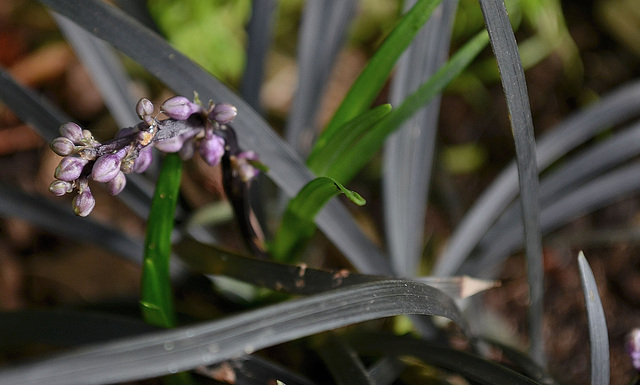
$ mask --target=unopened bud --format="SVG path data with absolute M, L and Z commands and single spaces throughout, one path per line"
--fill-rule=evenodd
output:
M 182 147 L 178 153 L 181 159 L 181 160 L 185 161 L 190 159 L 194 156 L 196 148 L 196 144 L 193 136 L 192 136 L 185 140 L 185 141 Z
M 225 149 L 224 148 L 225 143 L 223 139 L 215 135 L 210 135 L 210 137 L 206 137 L 201 140 L 198 150 L 200 155 L 207 164 L 211 166 L 214 166 L 218 164 L 224 154 Z
M 145 98 L 141 98 L 138 102 L 136 106 L 136 112 L 139 117 L 149 125 L 152 125 L 153 121 L 152 115 L 154 111 L 154 105 L 150 100 Z
M 57 137 L 51 142 L 50 146 L 53 151 L 57 154 L 61 156 L 67 156 L 72 154 L 75 150 L 75 146 L 71 139 L 64 137 Z
M 114 178 L 120 171 L 120 167 L 122 160 L 126 154 L 127 149 L 125 148 L 115 153 L 103 155 L 96 160 L 93 167 L 91 176 L 94 181 L 101 182 L 107 182 Z
M 93 209 L 95 205 L 95 200 L 88 187 L 79 194 L 73 199 L 72 204 L 73 210 L 75 215 L 82 217 L 86 217 Z
M 126 177 L 123 172 L 120 171 L 115 177 L 106 183 L 106 187 L 108 192 L 112 195 L 114 195 L 114 196 L 118 194 L 123 190 L 126 185 Z
M 74 143 L 78 144 L 82 142 L 83 136 L 83 131 L 81 127 L 74 123 L 70 122 L 62 125 L 59 128 L 61 135 L 69 139 Z
M 225 103 L 217 103 L 209 114 L 209 118 L 221 124 L 227 124 L 231 122 L 236 117 L 237 113 L 237 108 L 231 104 Z
M 179 135 L 174 137 L 167 139 L 155 142 L 154 144 L 157 149 L 164 152 L 169 153 L 174 153 L 179 151 L 182 147 L 184 143 L 184 138 Z
M 75 180 L 80 176 L 85 165 L 89 162 L 88 160 L 76 157 L 70 156 L 63 158 L 57 167 L 54 172 L 54 178 L 64 181 L 71 182 Z
M 55 180 L 57 181 L 52 182 L 49 187 L 49 190 L 53 195 L 58 196 L 62 196 L 73 191 L 73 183 L 60 180 Z
M 153 157 L 152 146 L 147 146 L 140 149 L 138 156 L 135 160 L 133 167 L 133 171 L 137 173 L 142 173 L 148 168 L 152 161 Z
M 168 116 L 173 119 L 180 120 L 185 120 L 191 115 L 198 112 L 202 112 L 202 107 L 197 104 L 192 102 L 185 97 L 181 96 L 176 96 L 166 100 L 161 107 L 162 112 L 163 112 Z

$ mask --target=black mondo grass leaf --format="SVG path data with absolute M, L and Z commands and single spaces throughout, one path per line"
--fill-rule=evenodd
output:
M 209 275 L 222 275 L 277 291 L 301 295 L 317 294 L 342 287 L 388 279 L 392 277 L 359 274 L 351 272 L 345 269 L 339 270 L 326 270 L 309 267 L 305 264 L 293 265 L 243 256 L 218 247 L 202 243 L 190 237 L 184 237 L 174 246 L 174 250 L 190 270 L 197 273 Z M 445 293 L 453 299 L 464 299 L 483 291 L 496 286 L 496 282 L 478 280 L 468 277 L 439 277 L 425 276 L 415 280 L 429 285 Z
M 536 156 L 539 170 L 543 170 L 566 153 L 572 150 L 606 128 L 638 115 L 640 108 L 640 82 L 636 81 L 622 87 L 605 96 L 596 103 L 571 117 L 537 140 Z M 452 275 L 458 272 L 461 265 L 493 223 L 518 194 L 518 180 L 516 163 L 512 162 L 481 195 L 460 224 L 456 228 L 450 239 L 449 244 L 434 268 L 434 275 Z
M 415 208 L 425 207 L 428 200 L 428 194 L 440 105 L 440 98 L 437 96 L 388 138 L 385 144 L 382 183 L 384 204 L 385 230 L 387 237 L 390 258 L 397 274 L 404 276 L 416 275 L 423 245 L 423 226 L 425 213 Z M 398 105 L 424 81 L 428 80 L 446 60 L 449 50 L 452 26 L 457 7 L 457 1 L 444 0 L 400 59 L 392 81 L 391 100 L 392 105 Z M 404 5 L 405 9 L 412 5 L 413 1 L 406 1 Z
M 387 280 L 367 283 L 287 302 L 202 324 L 161 331 L 155 333 L 93 346 L 0 371 L 0 383 L 23 384 L 71 385 L 113 383 L 160 376 L 193 369 L 203 365 L 210 365 L 273 345 L 364 321 L 401 314 L 439 315 L 450 319 L 463 328 L 467 325 L 450 297 L 427 285 L 403 280 Z
M 356 352 L 344 341 L 337 337 L 331 336 L 317 349 L 322 359 L 332 373 L 336 383 L 342 385 L 352 384 L 357 385 L 367 385 L 376 383 L 370 377 L 366 368 Z
M 480 0 L 480 4 L 490 38 L 491 44 L 497 60 L 508 109 L 510 121 L 515 143 L 523 221 L 529 290 L 529 323 L 531 344 L 530 348 L 531 354 L 535 361 L 542 364 L 545 360 L 542 332 L 543 296 L 544 292 L 542 257 L 542 243 L 539 219 L 539 186 L 533 127 L 525 78 L 518 52 L 518 48 L 503 0 Z
M 99 38 L 106 41 L 144 67 L 178 94 L 191 95 L 196 91 L 202 100 L 224 101 L 237 107 L 238 115 L 234 121 L 241 147 L 251 149 L 260 155 L 261 161 L 269 167 L 270 171 L 267 175 L 289 196 L 293 196 L 304 184 L 313 179 L 313 175 L 305 166 L 293 149 L 281 140 L 262 118 L 243 100 L 220 82 L 190 60 L 169 46 L 167 42 L 116 8 L 99 0 L 72 0 L 66 1 L 42 0 L 41 2 L 56 12 L 67 17 Z M 343 205 L 334 201 L 327 205 L 317 218 L 317 223 L 320 228 L 361 272 L 384 274 L 390 272 L 390 266 L 380 251 L 361 231 Z
M 609 339 L 605 315 L 595 279 L 592 271 L 583 253 L 581 251 L 578 256 L 578 261 L 587 311 L 591 351 L 591 385 L 608 385 L 610 380 L 609 347 Z
M 470 353 L 452 349 L 407 336 L 398 336 L 389 334 L 364 332 L 344 335 L 346 339 L 359 354 L 374 353 L 406 357 L 413 356 L 431 365 L 449 370 L 466 378 L 474 383 L 490 385 L 525 384 L 539 384 L 539 383 L 512 370 Z

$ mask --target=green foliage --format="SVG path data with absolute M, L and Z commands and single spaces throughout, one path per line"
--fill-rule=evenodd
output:
M 175 320 L 169 271 L 169 263 L 171 251 L 171 234 L 174 224 L 174 215 L 178 197 L 182 168 L 182 162 L 177 154 L 168 154 L 164 160 L 162 168 L 156 187 L 148 222 L 147 234 L 145 241 L 145 254 L 143 265 L 141 296 L 141 308 L 143 316 L 146 322 L 155 326 L 169 328 L 175 326 Z
M 214 1 L 202 0 L 187 0 L 183 1 L 163 0 L 151 0 L 149 4 L 149 8 L 159 26 L 173 45 L 227 84 L 237 84 L 243 72 L 245 57 L 244 43 L 246 38 L 245 25 L 249 15 L 250 1 L 246 0 L 218 0 Z
M 269 249 L 272 256 L 279 261 L 290 262 L 294 261 L 301 248 L 305 243 L 315 232 L 314 218 L 324 205 L 333 197 L 339 194 L 343 194 L 354 203 L 361 206 L 367 202 L 357 193 L 347 189 L 334 179 L 327 177 L 319 177 L 306 184 L 288 204 L 282 219 L 281 225 Z

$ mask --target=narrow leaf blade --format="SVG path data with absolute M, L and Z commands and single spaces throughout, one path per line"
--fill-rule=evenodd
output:
M 303 245 L 313 234 L 315 230 L 314 218 L 324 205 L 333 197 L 341 193 L 357 205 L 362 206 L 367 202 L 357 193 L 347 189 L 334 179 L 327 177 L 319 177 L 306 184 L 294 198 L 288 204 L 282 219 L 281 225 L 269 250 L 276 260 L 285 261 L 291 261 Z
M 381 89 L 398 59 L 411 42 L 420 29 L 429 18 L 436 7 L 440 4 L 441 0 L 420 0 L 410 11 L 406 13 L 378 50 L 350 89 L 348 93 L 325 130 L 326 133 L 330 133 L 366 110 Z
M 579 252 L 578 261 L 587 311 L 591 350 L 591 385 L 608 385 L 610 380 L 609 347 L 608 333 L 604 311 L 598 291 L 597 285 L 591 269 L 583 253 Z

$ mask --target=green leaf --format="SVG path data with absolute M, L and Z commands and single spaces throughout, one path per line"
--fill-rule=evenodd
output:
M 436 7 L 440 4 L 441 0 L 419 0 L 402 18 L 377 51 L 350 89 L 348 93 L 322 135 L 331 135 L 333 131 L 338 129 L 348 121 L 363 113 L 370 105 L 383 87 L 397 60 L 409 45 L 415 36 L 429 18 Z
M 415 92 L 407 97 L 399 107 L 389 113 L 369 130 L 365 136 L 346 151 L 342 152 L 336 160 L 332 162 L 330 166 L 326 167 L 326 175 L 330 176 L 343 183 L 348 181 L 359 172 L 382 146 L 387 136 L 395 130 L 434 97 L 442 92 L 447 85 L 464 70 L 479 53 L 484 49 L 488 42 L 488 34 L 484 31 L 478 34 L 466 44 L 424 84 Z
M 145 254 L 143 264 L 141 298 L 141 311 L 146 322 L 152 325 L 160 327 L 175 327 L 175 316 L 173 310 L 172 296 L 170 283 L 169 264 L 171 249 L 170 239 L 174 224 L 174 216 L 179 190 L 182 167 L 182 162 L 177 154 L 168 154 L 164 160 L 157 184 L 149 217 L 145 243 Z
M 306 162 L 309 168 L 317 175 L 325 175 L 330 168 L 347 152 L 351 150 L 352 146 L 375 124 L 388 114 L 391 110 L 391 104 L 384 104 L 364 113 L 344 124 L 339 130 L 328 132 L 317 141 L 313 149 Z
M 319 177 L 307 183 L 289 203 L 283 216 L 281 225 L 269 249 L 270 252 L 275 259 L 281 261 L 291 261 L 304 244 L 313 234 L 315 230 L 314 218 L 324 205 L 334 196 L 341 193 L 345 194 L 351 201 L 360 206 L 367 202 L 357 193 L 347 189 L 334 179 L 329 177 Z

